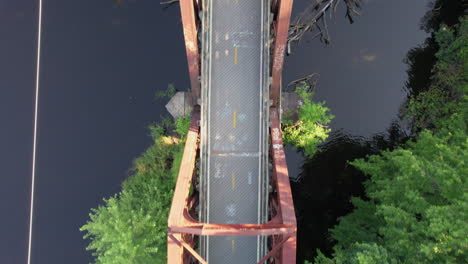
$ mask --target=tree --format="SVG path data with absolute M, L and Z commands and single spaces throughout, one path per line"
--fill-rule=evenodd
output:
M 327 141 L 319 146 L 319 151 L 311 158 L 305 159 L 302 166 L 300 181 L 291 183 L 298 228 L 297 241 L 298 241 L 297 256 L 298 261 L 316 258 L 316 251 L 311 249 L 319 248 L 324 254 L 331 255 L 335 243 L 330 239 L 328 230 L 338 223 L 338 218 L 352 212 L 353 206 L 350 200 L 352 196 L 364 197 L 364 188 L 363 183 L 367 178 L 360 169 L 349 165 L 348 161 L 365 157 L 372 154 L 378 154 L 384 149 L 392 150 L 398 147 L 401 143 L 407 141 L 407 137 L 400 129 L 397 123 L 393 123 L 387 131 L 369 138 L 354 136 L 342 130 L 335 130 L 331 132 Z
M 388 263 L 461 263 L 467 259 L 468 231 L 465 221 L 468 217 L 468 200 L 466 175 L 468 175 L 468 145 L 466 139 L 466 116 L 454 115 L 450 121 L 452 126 L 435 135 L 427 130 L 422 133 L 415 142 L 409 143 L 406 147 L 384 153 L 379 156 L 371 156 L 368 161 L 361 159 L 351 163 L 371 177 L 366 183 L 366 194 L 369 200 L 354 198 L 353 203 L 355 210 L 350 214 L 340 219 L 340 224 L 331 231 L 333 239 L 337 241 L 333 261 L 322 256 L 317 259 L 317 263 L 385 263 L 377 261 L 366 262 L 362 259 L 378 259 L 382 253 Z
M 104 200 L 104 204 L 95 209 L 91 209 L 90 219 L 80 230 L 86 233 L 84 238 L 91 240 L 87 250 L 92 250 L 97 264 L 128 264 L 166 263 L 166 241 L 167 219 L 183 149 L 183 140 L 176 140 L 171 134 L 175 131 L 184 139 L 190 118 L 186 117 L 180 119 L 174 124 L 166 119 L 159 125 L 150 126 L 151 135 L 154 142 L 141 156 L 134 161 L 133 175 L 123 183 L 121 192 L 109 198 Z
M 437 60 L 432 70 L 431 82 L 426 91 L 422 91 L 411 96 L 406 111 L 406 117 L 412 119 L 413 123 L 413 130 L 417 130 L 436 127 L 437 123 L 444 120 L 453 113 L 459 106 L 452 102 L 459 102 L 468 91 L 467 81 L 468 63 L 468 18 L 463 18 L 460 24 L 451 28 L 443 24 L 439 31 L 434 35 L 439 48 L 435 56 Z
M 413 140 L 392 151 L 385 151 L 380 155 L 374 155 L 364 159 L 356 160 L 350 163 L 370 177 L 365 184 L 366 199 L 354 198 L 352 202 L 355 208 L 352 213 L 341 218 L 339 224 L 331 230 L 331 236 L 336 242 L 332 259 L 320 253 L 315 260 L 316 264 L 347 263 L 463 263 L 468 259 L 468 227 L 465 222 L 468 217 L 468 185 L 467 181 L 468 169 L 467 111 L 468 107 L 467 88 L 467 52 L 468 46 L 467 35 L 468 20 L 464 17 L 457 28 L 450 28 L 443 24 L 435 36 L 440 48 L 436 55 L 437 60 L 433 68 L 430 85 L 427 89 L 410 98 L 409 103 L 411 118 L 425 121 L 415 123 L 421 131 Z M 426 129 L 430 122 L 432 131 Z
M 417 118 L 416 115 L 424 113 L 426 110 L 437 111 L 444 108 L 438 106 L 431 109 L 424 109 L 418 108 L 421 104 L 415 106 L 415 99 L 422 92 L 427 92 L 431 90 L 426 96 L 418 98 L 425 101 L 422 105 L 429 106 L 432 102 L 437 104 L 441 102 L 433 101 L 439 97 L 448 95 L 442 90 L 446 87 L 439 87 L 442 89 L 432 89 L 431 85 L 435 84 L 432 79 L 434 78 L 433 70 L 436 70 L 435 65 L 438 60 L 437 54 L 439 50 L 445 48 L 440 46 L 441 40 L 443 33 L 438 30 L 443 26 L 451 31 L 446 33 L 450 33 L 453 37 L 459 35 L 459 29 L 463 30 L 462 27 L 456 26 L 464 14 L 464 10 L 463 1 L 435 0 L 429 3 L 430 9 L 423 18 L 421 24 L 421 29 L 425 30 L 430 35 L 423 44 L 409 51 L 405 60 L 409 67 L 407 72 L 408 74 L 408 79 L 405 86 L 408 96 L 407 102 L 403 106 L 401 113 L 403 117 L 414 121 L 411 128 L 413 133 L 417 134 L 423 128 L 432 128 L 433 124 L 433 120 L 424 120 L 425 118 Z M 442 43 L 446 45 L 451 41 L 443 41 Z M 413 106 L 408 105 L 412 100 Z M 444 72 L 449 76 L 450 72 Z M 425 117 L 433 115 L 434 114 L 430 114 Z
M 308 157 L 312 157 L 318 150 L 317 146 L 325 141 L 328 137 L 329 132 L 331 131 L 327 126 L 334 117 L 333 115 L 329 113 L 329 108 L 325 107 L 325 102 L 319 102 L 317 103 L 312 100 L 314 94 L 311 90 L 311 87 L 306 82 L 302 82 L 297 86 L 295 91 L 301 99 L 303 103 L 299 108 L 298 115 L 300 119 L 296 122 L 291 121 L 293 120 L 284 119 L 282 123 L 283 139 L 285 144 L 290 144 L 304 151 L 304 152 Z

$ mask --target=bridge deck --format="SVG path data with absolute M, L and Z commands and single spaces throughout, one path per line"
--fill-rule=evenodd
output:
M 268 28 L 264 29 L 265 21 L 268 13 L 268 1 L 236 0 L 206 0 L 207 10 L 204 26 L 204 47 L 202 88 L 204 95 L 202 102 L 202 169 L 202 183 L 206 196 L 202 201 L 202 219 L 209 223 L 257 223 L 264 222 L 266 217 L 267 187 L 267 168 L 266 170 L 268 114 L 267 108 L 268 90 L 265 76 L 268 76 L 268 51 L 266 47 Z M 204 242 L 206 260 L 211 264 L 222 263 L 256 263 L 263 251 L 264 242 L 258 237 L 209 237 Z

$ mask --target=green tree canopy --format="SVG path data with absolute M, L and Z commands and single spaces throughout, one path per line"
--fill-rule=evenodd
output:
M 95 209 L 91 209 L 90 219 L 80 230 L 87 233 L 83 236 L 91 241 L 87 249 L 93 251 L 96 264 L 130 264 L 166 263 L 166 241 L 167 219 L 172 198 L 174 187 L 183 150 L 183 141 L 170 136 L 175 131 L 184 138 L 188 129 L 189 116 L 176 121 L 175 125 L 166 120 L 161 124 L 150 127 L 153 144 L 138 158 L 134 162 L 134 173 L 122 185 L 122 191 L 108 199 L 104 199 L 104 204 Z
M 292 120 L 284 119 L 282 123 L 283 137 L 284 143 L 292 145 L 303 151 L 308 157 L 312 157 L 318 150 L 317 146 L 326 140 L 331 130 L 327 126 L 335 116 L 329 113 L 329 108 L 325 106 L 325 102 L 316 102 L 312 101 L 314 93 L 310 91 L 311 87 L 305 82 L 302 82 L 297 86 L 295 91 L 301 99 L 303 103 L 299 108 L 298 117 L 299 117 L 297 122 L 293 122 Z
M 467 89 L 468 19 L 463 18 L 457 31 L 442 25 L 436 36 L 440 48 L 436 55 L 437 59 L 429 88 L 410 99 L 410 117 L 416 120 L 416 124 L 422 131 L 416 138 L 398 149 L 350 162 L 370 177 L 365 185 L 367 199 L 354 198 L 352 202 L 355 208 L 352 213 L 341 218 L 339 224 L 331 230 L 332 238 L 337 242 L 332 259 L 321 254 L 315 259 L 316 264 L 347 263 L 365 264 L 376 263 L 465 263 L 468 259 L 468 185 L 467 181 L 468 169 L 468 157 L 467 114 L 468 106 Z M 423 129 L 430 126 L 432 130 Z

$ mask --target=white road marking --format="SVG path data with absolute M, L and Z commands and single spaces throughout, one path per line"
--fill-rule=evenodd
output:
M 236 205 L 234 204 L 228 204 L 230 205 L 226 206 L 225 211 L 226 209 L 226 214 L 231 217 L 232 217 L 236 215 Z

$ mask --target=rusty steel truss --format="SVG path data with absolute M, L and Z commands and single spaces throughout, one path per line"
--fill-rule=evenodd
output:
M 270 114 L 270 160 L 273 166 L 271 178 L 271 190 L 269 202 L 269 221 L 262 224 L 225 224 L 203 223 L 197 220 L 198 191 L 197 162 L 199 154 L 200 124 L 200 107 L 195 105 L 191 118 L 191 122 L 185 145 L 168 221 L 168 249 L 168 264 L 207 263 L 196 250 L 198 237 L 203 236 L 269 236 L 269 252 L 257 263 L 296 264 L 296 234 L 297 230 L 295 214 L 281 133 L 279 106 L 281 93 L 281 76 L 292 6 L 292 0 L 273 0 L 271 10 L 275 14 L 272 26 L 274 34 L 274 44 L 271 71 L 271 77 L 270 97 L 271 103 Z M 192 92 L 193 104 L 196 105 L 200 96 L 200 53 L 198 41 L 198 35 L 200 24 L 198 16 L 201 6 L 201 0 L 180 0 L 180 4 Z
M 270 90 L 270 98 L 274 107 L 279 107 L 281 94 L 281 78 L 287 44 L 293 0 L 272 0 L 271 10 L 274 16 L 272 23 L 274 43 L 273 54 L 271 69 L 271 76 L 272 78 Z M 195 104 L 197 104 L 197 99 L 199 99 L 201 94 L 200 75 L 200 51 L 198 41 L 198 33 L 200 28 L 201 22 L 198 16 L 199 11 L 201 11 L 202 4 L 202 0 L 180 0 L 180 6 L 185 44 L 187 56 L 192 94 Z
M 270 211 L 270 220 L 263 224 L 213 224 L 203 223 L 196 220 L 196 208 L 198 201 L 198 194 L 196 184 L 196 163 L 199 150 L 199 126 L 200 114 L 198 106 L 193 112 L 190 126 L 185 145 L 183 156 L 168 220 L 168 264 L 192 263 L 196 261 L 200 263 L 207 263 L 194 249 L 197 236 L 270 236 L 271 250 L 258 263 L 295 263 L 296 243 L 296 223 L 294 207 L 291 192 L 287 167 L 281 134 L 279 115 L 276 108 L 271 108 L 270 113 L 271 126 L 270 130 L 271 140 L 270 156 L 273 164 L 272 182 L 274 183 L 269 203 Z

